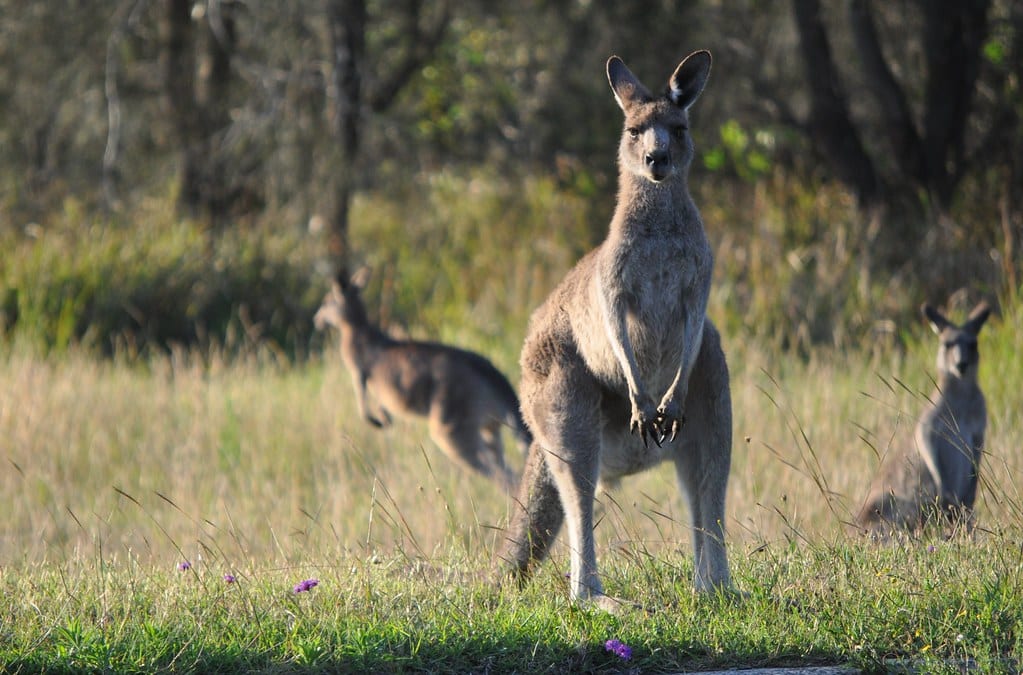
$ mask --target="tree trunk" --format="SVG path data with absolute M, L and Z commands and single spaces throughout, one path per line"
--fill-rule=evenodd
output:
M 880 180 L 876 170 L 851 119 L 846 95 L 833 60 L 831 46 L 821 16 L 821 8 L 818 0 L 793 0 L 793 7 L 800 40 L 800 49 L 811 96 L 811 110 L 808 125 L 812 142 L 826 159 L 841 181 L 852 188 L 861 207 L 868 210 L 877 205 L 881 198 Z
M 987 15 L 991 0 L 928 0 L 920 3 L 924 13 L 924 44 L 927 74 L 923 128 L 926 181 L 924 185 L 936 203 L 943 209 L 949 207 L 961 174 L 961 168 L 966 159 L 965 136 L 981 65 L 983 44 L 988 34 Z
M 231 82 L 231 58 L 235 44 L 235 27 L 229 3 L 211 2 L 202 24 L 208 30 L 198 40 L 192 16 L 192 3 L 188 0 L 165 0 L 161 31 L 162 35 L 161 68 L 165 101 L 171 118 L 180 153 L 178 207 L 180 211 L 192 217 L 202 217 L 218 223 L 231 209 L 233 194 L 226 159 L 216 137 L 229 123 L 229 97 Z M 202 59 L 201 67 L 197 67 L 197 57 Z
M 349 214 L 354 186 L 354 178 L 358 162 L 362 98 L 362 83 L 360 70 L 365 54 L 365 38 L 367 15 L 365 0 L 329 0 L 327 8 L 333 64 L 333 75 L 329 100 L 333 100 L 333 108 L 329 113 L 332 117 L 332 127 L 338 140 L 341 164 L 333 174 L 328 221 L 327 253 L 334 273 L 339 273 L 345 269 L 349 252 Z

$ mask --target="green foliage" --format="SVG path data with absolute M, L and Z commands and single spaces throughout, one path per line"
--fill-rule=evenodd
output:
M 0 297 L 4 298 L 1 324 L 8 335 L 18 335 L 47 349 L 66 350 L 70 344 L 83 343 L 109 353 L 122 347 L 132 352 L 211 340 L 238 345 L 265 340 L 292 353 L 305 349 L 311 329 L 311 317 L 322 286 L 313 287 L 310 277 L 316 259 L 312 243 L 305 243 L 295 230 L 238 229 L 216 234 L 191 221 L 179 221 L 153 212 L 143 213 L 130 225 L 72 213 L 45 226 L 33 225 L 21 233 L 3 232 L 3 244 L 9 260 L 0 270 Z
M 159 200 L 112 220 L 98 216 L 71 199 L 58 217 L 14 231 L 0 229 L 0 242 L 9 253 L 0 269 L 0 326 L 8 338 L 18 336 L 50 350 L 81 342 L 107 353 L 123 348 L 135 353 L 176 344 L 228 344 L 238 347 L 268 341 L 292 356 L 304 356 L 311 345 L 311 318 L 328 283 L 322 267 L 323 237 L 292 224 L 297 218 L 271 212 L 255 223 L 214 230 L 166 215 L 172 208 Z M 990 263 L 991 252 L 1004 246 L 991 230 L 948 224 L 948 237 L 928 239 L 914 249 L 909 267 L 885 270 L 876 231 L 866 230 L 848 192 L 821 184 L 808 186 L 779 172 L 740 183 L 716 180 L 716 173 L 697 166 L 691 182 L 717 256 L 710 313 L 728 335 L 765 341 L 804 353 L 819 343 L 841 348 L 870 341 L 900 341 L 900 328 L 918 323 L 917 307 L 925 300 L 942 304 L 951 297 L 995 297 L 1017 269 L 1010 240 L 997 266 Z M 604 237 L 613 205 L 606 195 L 595 198 L 593 178 L 579 168 L 558 176 L 449 170 L 420 174 L 417 181 L 385 192 L 365 192 L 356 199 L 352 214 L 352 264 L 368 264 L 373 272 L 367 298 L 372 316 L 394 333 L 453 342 L 493 355 L 506 370 L 513 369 L 529 315 L 576 261 Z M 754 142 L 739 129 L 732 129 L 733 143 Z
M 702 154 L 704 167 L 714 172 L 727 172 L 745 181 L 752 182 L 769 174 L 774 167 L 771 149 L 774 144 L 774 134 L 767 130 L 758 130 L 751 136 L 736 119 L 730 119 L 719 126 L 719 143 L 710 145 Z

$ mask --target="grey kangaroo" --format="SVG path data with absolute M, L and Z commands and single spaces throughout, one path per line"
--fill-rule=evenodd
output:
M 895 530 L 916 530 L 937 519 L 950 526 L 972 528 L 973 522 L 972 510 L 977 491 L 979 470 L 986 426 L 986 403 L 977 381 L 979 360 L 978 333 L 992 311 L 986 303 L 981 303 L 972 311 L 964 324 L 958 327 L 932 306 L 924 304 L 922 311 L 939 338 L 937 358 L 938 382 L 928 407 L 916 425 L 914 445 L 896 454 L 883 465 L 857 518 L 860 527 L 876 535 L 884 535 Z
M 598 575 L 593 534 L 594 500 L 598 484 L 613 485 L 623 476 L 639 472 L 664 460 L 673 460 L 682 492 L 687 496 L 692 523 L 696 589 L 705 590 L 731 587 L 724 540 L 725 495 L 730 465 L 732 426 L 728 370 L 717 330 L 705 316 L 714 261 L 699 213 L 690 195 L 687 176 L 694 153 L 687 112 L 704 88 L 712 64 L 709 51 L 696 51 L 684 59 L 671 76 L 664 94 L 654 95 L 636 79 L 619 57 L 611 57 L 606 66 L 610 86 L 625 118 L 618 156 L 619 186 L 617 205 L 605 241 L 579 261 L 531 318 L 521 357 L 523 414 L 534 436 L 520 485 L 519 505 L 513 514 L 500 560 L 522 583 L 545 556 L 563 521 L 567 523 L 571 567 L 571 598 L 614 612 L 620 601 L 605 595 Z
M 368 268 L 362 268 L 349 279 L 340 274 L 313 319 L 320 331 L 330 324 L 340 331 L 342 358 L 353 379 L 359 414 L 374 427 L 384 428 L 391 423 L 391 413 L 409 416 L 425 416 L 428 420 L 430 436 L 447 456 L 463 467 L 499 481 L 506 490 L 512 491 L 516 482 L 514 474 L 505 464 L 500 430 L 502 423 L 512 428 L 523 451 L 527 450 L 532 438 L 523 420 L 515 391 L 505 377 L 486 359 L 480 355 L 443 344 L 395 339 L 370 323 L 360 293 L 368 277 Z M 368 396 L 373 395 L 378 404 L 376 413 L 371 408 Z

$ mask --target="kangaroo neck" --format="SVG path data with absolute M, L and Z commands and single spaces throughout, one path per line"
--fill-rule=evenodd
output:
M 971 397 L 979 393 L 979 387 L 976 380 L 975 372 L 969 372 L 965 377 L 958 377 L 953 374 L 946 371 L 941 373 L 938 383 L 938 390 L 939 394 L 947 398 L 954 397 Z
M 347 358 L 358 364 L 364 364 L 374 361 L 383 348 L 394 342 L 392 338 L 375 326 L 367 322 L 359 324 L 345 323 L 342 332 L 342 349 Z
M 655 183 L 627 171 L 620 171 L 618 199 L 611 229 L 624 236 L 676 232 L 689 223 L 700 221 L 693 217 L 697 210 L 688 190 L 687 182 L 681 175 L 660 183 Z

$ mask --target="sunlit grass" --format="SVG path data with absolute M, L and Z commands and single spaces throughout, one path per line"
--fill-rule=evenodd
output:
M 629 665 L 662 670 L 739 663 L 851 662 L 873 667 L 889 658 L 974 659 L 996 670 L 1021 654 L 1023 541 L 1019 485 L 1023 365 L 1014 344 L 1022 319 L 1013 305 L 981 333 L 981 379 L 988 396 L 990 420 L 975 539 L 913 538 L 882 548 L 849 533 L 847 527 L 882 456 L 909 441 L 912 427 L 932 387 L 933 338 L 923 325 L 910 327 L 907 351 L 816 352 L 806 359 L 727 339 L 735 414 L 735 438 L 726 523 L 733 574 L 748 598 L 737 602 L 703 600 L 691 594 L 688 517 L 669 466 L 629 479 L 601 500 L 597 552 L 608 590 L 652 610 L 611 617 L 572 608 L 568 602 L 564 543 L 525 590 L 492 585 L 491 563 L 512 500 L 494 485 L 454 468 L 428 440 L 423 423 L 402 422 L 382 433 L 357 420 L 350 381 L 334 351 L 297 366 L 258 349 L 229 357 L 213 349 L 177 352 L 165 357 L 99 359 L 76 349 L 44 359 L 23 344 L 6 348 L 0 367 L 0 462 L 0 581 L 6 601 L 0 620 L 0 662 L 23 668 L 280 670 L 304 667 L 355 671 L 580 669 L 611 672 L 626 667 L 603 643 L 618 638 L 634 650 Z M 314 577 L 320 585 L 296 595 L 294 585 Z M 506 452 L 516 469 L 523 461 L 510 441 Z M 500 359 L 512 363 L 517 346 L 509 343 Z

